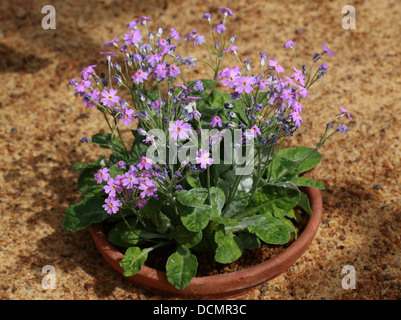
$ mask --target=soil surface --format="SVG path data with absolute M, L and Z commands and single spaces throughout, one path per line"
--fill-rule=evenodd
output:
M 15 0 L 0 2 L 0 154 L 0 180 L 2 195 L 0 201 L 0 299 L 127 299 L 142 300 L 170 298 L 153 295 L 127 282 L 108 265 L 98 252 L 88 231 L 69 232 L 62 225 L 63 212 L 68 206 L 81 200 L 76 187 L 77 173 L 72 168 L 73 163 L 96 160 L 103 150 L 78 142 L 84 136 L 90 136 L 107 127 L 98 113 L 83 106 L 67 83 L 71 78 L 80 76 L 80 71 L 88 65 L 100 63 L 99 51 L 108 51 L 102 43 L 123 35 L 128 22 L 141 15 L 151 17 L 154 29 L 159 25 L 168 28 L 172 26 L 183 35 L 196 28 L 202 34 L 207 34 L 207 22 L 201 19 L 205 12 L 210 12 L 215 23 L 223 17 L 215 8 L 226 5 L 234 12 L 234 17 L 227 18 L 229 34 L 236 34 L 241 57 L 250 59 L 255 69 L 259 67 L 260 51 L 266 51 L 288 70 L 293 68 L 292 50 L 283 48 L 284 41 L 294 40 L 299 64 L 309 64 L 314 53 L 322 51 L 322 42 L 336 53 L 332 58 L 324 57 L 329 66 L 328 74 L 311 89 L 311 99 L 304 103 L 303 117 L 306 121 L 293 138 L 286 141 L 287 146 L 315 146 L 329 121 L 338 114 L 340 104 L 350 111 L 354 120 L 347 135 L 337 134 L 319 150 L 324 158 L 312 173 L 313 177 L 325 184 L 322 223 L 315 239 L 308 250 L 288 272 L 238 298 L 252 300 L 279 299 L 401 299 L 401 235 L 401 189 L 400 112 L 401 52 L 398 45 L 401 27 L 401 1 L 356 0 L 352 2 L 356 11 L 356 29 L 344 29 L 342 25 L 344 1 L 199 1 L 157 0 L 139 1 Z M 56 8 L 56 29 L 42 29 L 43 6 L 51 4 Z M 56 273 L 56 288 L 47 290 L 42 287 L 43 267 L 53 266 Z M 181 44 L 179 50 L 183 57 L 207 58 L 205 51 L 188 44 Z M 356 289 L 343 289 L 344 266 L 353 266 L 356 276 Z M 194 75 L 198 78 L 205 77 L 207 71 L 199 62 Z

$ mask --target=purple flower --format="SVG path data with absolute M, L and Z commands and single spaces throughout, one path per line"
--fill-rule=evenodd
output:
M 345 124 L 341 124 L 337 129 L 340 133 L 346 134 L 347 130 L 348 132 L 349 130 Z
M 89 143 L 90 141 L 90 139 L 86 137 L 82 137 L 80 141 L 82 143 Z
M 202 18 L 207 20 L 210 21 L 211 17 L 210 13 L 205 13 Z
M 224 15 L 233 16 L 233 15 L 232 11 L 228 8 L 224 7 L 219 7 L 218 10 L 219 8 L 220 12 L 224 14 Z
M 168 130 L 170 133 L 170 137 L 174 140 L 180 139 L 183 140 L 188 138 L 189 137 L 189 133 L 191 129 L 191 125 L 187 123 L 186 122 L 185 124 L 183 120 L 177 120 L 176 123 L 172 122 L 170 122 Z
M 141 192 L 140 196 L 141 198 L 150 197 L 154 196 L 156 191 L 157 191 L 156 185 L 154 184 L 152 180 L 148 179 L 145 179 L 145 181 L 139 185 L 138 189 L 143 191 Z
M 136 200 L 136 207 L 141 208 L 142 208 L 147 204 L 147 200 L 144 199 L 139 197 Z
M 167 73 L 168 71 L 167 67 L 165 63 L 160 63 L 162 64 L 159 64 L 155 67 L 154 72 L 158 78 L 162 79 L 162 80 L 166 78 L 167 77 Z
M 195 80 L 195 82 L 193 88 L 196 91 L 202 92 L 204 89 L 202 81 L 198 80 Z
M 160 39 L 158 42 L 158 44 L 159 48 L 163 48 L 167 46 L 168 45 L 168 41 L 165 39 Z
M 346 114 L 348 118 L 352 121 L 353 121 L 353 120 L 348 111 L 341 105 L 341 107 L 340 108 L 344 115 L 345 114 Z
M 270 61 L 269 59 L 269 66 L 270 66 L 274 67 L 277 73 L 281 73 L 285 71 L 283 67 L 280 65 L 278 63 L 273 57 Z
M 293 111 L 290 115 L 293 121 L 295 126 L 300 128 L 301 122 L 306 122 L 299 116 L 301 115 L 297 112 Z
M 81 71 L 81 78 L 84 80 L 86 80 L 91 77 L 91 75 L 95 72 L 94 68 L 98 65 L 91 65 Z
M 158 54 L 150 54 L 146 56 L 146 59 L 151 66 L 154 67 L 156 66 L 156 64 L 161 62 L 162 61 L 162 57 Z
M 185 37 L 184 39 L 184 43 L 188 42 L 189 41 L 194 39 L 197 33 L 197 30 L 191 30 L 187 35 L 186 39 Z
M 96 90 L 95 89 L 91 92 L 93 93 L 87 93 L 82 100 L 84 105 L 85 105 L 90 108 L 92 108 L 97 105 L 97 101 L 98 103 L 100 98 L 100 93 Z
M 301 113 L 301 112 L 303 108 L 302 104 L 298 101 L 294 101 L 291 105 L 291 107 L 294 112 Z
M 252 133 L 254 138 L 257 138 L 258 135 L 261 135 L 261 132 L 259 128 L 255 125 L 252 127 L 250 128 L 252 129 L 250 129 Z
M 226 30 L 226 28 L 222 22 L 219 23 L 221 24 L 219 24 L 212 30 L 216 33 L 221 34 L 219 33 L 224 33 Z
M 112 40 L 107 42 L 104 42 L 104 46 L 109 47 L 113 46 L 113 45 L 117 47 L 118 47 L 117 44 L 118 41 L 119 43 L 120 39 L 118 38 L 116 38 Z
M 199 36 L 195 36 L 194 41 L 194 46 L 197 46 L 203 43 L 205 39 L 206 38 L 202 35 L 197 35 Z
M 236 92 L 241 93 L 244 91 L 247 93 L 249 93 L 253 91 L 253 89 L 252 84 L 253 86 L 256 82 L 254 77 L 239 77 L 236 79 L 236 83 L 237 87 L 235 90 Z
M 224 79 L 220 82 L 225 86 L 229 86 L 230 89 L 232 89 L 237 85 L 238 73 L 239 75 L 238 70 L 234 69 L 230 69 L 232 70 L 229 70 L 229 74 L 227 75 L 226 79 Z
M 331 58 L 335 53 L 328 48 L 325 44 L 322 44 L 322 46 L 325 53 L 326 51 Z
M 181 72 L 179 68 L 175 65 L 171 65 L 168 69 L 168 73 L 170 77 L 173 77 L 179 74 L 181 74 Z
M 115 105 L 113 104 L 118 104 L 120 99 L 117 95 L 116 97 L 117 90 L 116 90 L 112 88 L 109 91 L 105 90 L 101 93 L 102 98 L 103 97 L 100 101 L 103 105 L 108 107 L 111 108 Z
M 147 17 L 143 16 L 140 16 L 140 17 L 135 20 L 135 21 L 137 24 L 141 23 L 142 25 L 146 25 L 147 21 L 151 21 L 151 19 Z
M 119 207 L 121 206 L 121 202 L 120 200 L 116 200 L 114 197 L 110 197 L 105 200 L 105 204 L 102 206 L 108 214 L 114 214 L 119 211 Z
M 91 86 L 91 82 L 90 80 L 86 80 L 82 79 L 79 83 L 78 82 L 74 89 L 78 92 L 85 92 L 85 90 L 89 88 Z
M 177 41 L 181 40 L 180 39 L 180 36 L 178 32 L 179 31 L 177 31 L 173 28 L 171 28 L 170 31 L 171 31 L 170 34 L 170 38 L 172 38 Z
M 210 154 L 210 153 L 201 149 L 197 152 L 198 157 L 197 155 L 196 159 L 197 163 L 201 165 L 199 166 L 203 169 L 206 169 L 207 167 L 207 165 L 212 165 L 213 161 L 213 159 L 209 158 Z
M 284 47 L 285 48 L 294 48 L 294 42 L 291 40 L 287 40 L 289 41 L 285 42 Z
M 303 75 L 301 70 L 296 69 L 296 67 L 293 67 L 293 68 L 295 72 L 293 75 L 295 80 L 299 81 L 299 82 L 303 87 L 305 84 L 305 80 L 304 75 Z
M 121 160 L 121 161 L 118 162 L 118 168 L 121 169 L 125 169 L 126 167 L 126 163 L 125 162 Z
M 120 120 L 120 122 L 123 122 L 125 126 L 129 126 L 134 119 L 134 112 L 136 112 L 132 109 L 129 109 L 123 106 L 122 109 L 122 116 Z
M 101 55 L 106 55 L 111 57 L 112 56 L 118 56 L 118 54 L 114 52 L 111 52 L 108 51 L 104 52 L 100 52 Z
M 220 117 L 219 116 L 215 116 L 210 123 L 210 124 L 212 127 L 212 128 L 216 127 L 217 124 L 220 127 L 224 126 L 222 125 L 222 121 Z
M 104 169 L 99 169 L 95 175 L 94 174 L 94 179 L 97 180 L 97 184 L 100 184 L 104 181 L 102 180 L 107 181 L 110 177 L 109 173 L 109 169 L 107 168 L 102 168 Z
M 131 171 L 125 173 L 121 181 L 122 185 L 127 189 L 133 189 L 135 184 L 136 185 L 139 184 L 139 180 L 136 176 L 136 172 L 129 172 Z
M 148 76 L 149 74 L 140 69 L 138 69 L 136 73 L 132 76 L 134 83 L 143 83 L 143 81 L 148 79 Z
M 134 29 L 136 27 L 137 23 L 136 21 L 132 21 L 128 23 L 127 28 L 128 29 Z
M 328 64 L 324 63 L 320 65 L 319 68 L 321 70 L 325 72 L 327 71 L 329 67 Z
M 140 30 L 133 30 L 129 33 L 124 34 L 124 38 L 123 39 L 126 43 L 128 45 L 134 44 L 138 44 L 142 39 L 142 36 Z
M 191 57 L 189 57 L 185 60 L 184 60 L 182 64 L 187 64 L 187 69 L 188 69 L 192 66 L 194 69 L 195 67 L 195 61 L 197 60 Z
M 122 187 L 118 184 L 118 181 L 113 180 L 115 179 L 110 178 L 108 181 L 107 185 L 104 186 L 104 190 L 109 196 L 110 197 L 115 197 L 116 195 L 116 193 L 120 193 L 122 191 Z
M 139 163 L 138 162 L 137 167 L 140 171 L 141 170 L 143 169 L 148 170 L 152 168 L 152 159 L 148 158 L 147 158 L 144 156 L 142 156 Z
M 238 46 L 232 45 L 234 46 L 230 46 L 229 48 L 223 50 L 224 53 L 225 51 L 225 53 L 230 51 L 231 53 L 236 54 L 236 50 L 239 50 Z

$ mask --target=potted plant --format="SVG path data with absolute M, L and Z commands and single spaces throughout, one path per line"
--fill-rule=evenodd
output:
M 197 297 L 225 297 L 243 292 L 284 271 L 305 251 L 315 235 L 321 216 L 321 197 L 319 191 L 325 185 L 304 174 L 320 162 L 321 156 L 318 150 L 335 132 L 347 133 L 346 124 L 334 124 L 345 116 L 353 120 L 343 106 L 338 115 L 326 125 L 324 132 L 316 147 L 283 148 L 284 141 L 302 125 L 302 99 L 308 98 L 310 87 L 328 71 L 328 65 L 319 61 L 325 56 L 335 54 L 327 47 L 313 56 L 311 66 L 298 66 L 293 41 L 287 41 L 283 46 L 293 51 L 296 64 L 286 77 L 284 67 L 261 51 L 259 65 L 251 68 L 250 60 L 241 61 L 235 36 L 228 37 L 226 23 L 233 14 L 230 9 L 219 7 L 223 20 L 215 25 L 208 12 L 202 17 L 210 27 L 212 44 L 196 30 L 190 31 L 183 40 L 186 45 L 205 46 L 209 61 L 182 57 L 176 52 L 182 36 L 173 28 L 166 30 L 159 26 L 154 33 L 149 30 L 150 19 L 142 16 L 130 22 L 122 40 L 117 38 L 105 43 L 109 51 L 100 53 L 105 56 L 104 70 L 98 70 L 95 64 L 82 70 L 80 80 L 72 79 L 70 83 L 87 108 L 97 109 L 105 119 L 109 133 L 95 133 L 91 138 L 82 137 L 81 142 L 94 144 L 110 151 L 95 161 L 74 164 L 74 169 L 81 172 L 78 181 L 78 191 L 85 197 L 82 201 L 67 208 L 62 221 L 67 230 L 79 230 L 89 227 L 99 249 L 107 260 L 130 280 L 148 289 Z M 263 244 L 284 245 L 292 243 L 279 257 L 263 264 L 229 275 L 197 277 L 199 252 L 209 252 L 219 264 L 228 264 L 238 260 L 246 250 L 255 250 Z M 213 71 L 211 79 L 194 79 L 189 72 L 199 63 L 205 63 Z M 159 270 L 147 267 L 147 261 L 153 252 L 165 257 Z M 223 57 L 233 55 L 238 63 L 233 66 L 223 66 Z M 123 139 L 122 128 L 133 132 L 130 140 Z M 310 219 L 302 233 L 300 221 Z

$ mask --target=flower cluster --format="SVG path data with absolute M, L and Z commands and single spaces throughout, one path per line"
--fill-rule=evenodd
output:
M 109 48 L 115 48 L 118 53 L 111 51 L 100 52 L 107 57 L 105 63 L 108 70 L 108 75 L 102 72 L 99 77 L 95 71 L 96 65 L 91 65 L 82 70 L 79 83 L 75 78 L 70 81 L 76 91 L 75 95 L 82 97 L 83 104 L 90 108 L 95 107 L 102 112 L 114 137 L 118 135 L 124 150 L 124 160 L 131 158 L 120 134 L 119 125 L 130 126 L 134 121 L 138 121 L 138 133 L 145 138 L 141 141 L 148 145 L 156 145 L 158 137 L 150 132 L 155 129 L 161 129 L 166 133 L 167 139 L 176 142 L 178 152 L 190 138 L 200 136 L 203 128 L 218 129 L 208 138 L 206 148 L 200 142 L 196 150 L 196 156 L 182 163 L 179 168 L 168 168 L 166 159 L 161 165 L 169 178 L 160 183 L 173 183 L 176 172 L 191 173 L 201 172 L 213 164 L 211 154 L 213 146 L 223 140 L 227 130 L 241 129 L 241 140 L 234 143 L 233 148 L 239 150 L 252 139 L 258 142 L 258 153 L 264 148 L 276 145 L 280 139 L 292 135 L 305 121 L 301 115 L 303 108 L 301 100 L 309 98 L 309 87 L 328 72 L 328 65 L 323 63 L 312 73 L 313 65 L 327 53 L 331 58 L 334 54 L 324 43 L 322 52 L 314 54 L 312 68 L 293 66 L 289 74 L 273 57 L 268 58 L 267 52 L 260 52 L 260 72 L 253 72 L 250 61 L 241 62 L 238 46 L 233 44 L 236 40 L 236 35 L 231 35 L 227 43 L 226 17 L 234 15 L 229 8 L 219 7 L 220 12 L 224 15 L 223 21 L 213 25 L 210 13 L 203 14 L 203 18 L 208 22 L 215 41 L 211 46 L 207 44 L 206 38 L 195 30 L 189 31 L 182 41 L 196 46 L 205 45 L 209 53 L 210 62 L 199 60 L 189 57 L 185 59 L 176 53 L 176 43 L 182 40 L 178 31 L 171 27 L 168 32 L 160 25 L 154 33 L 148 29 L 149 17 L 140 17 L 128 24 L 127 29 L 121 40 L 116 38 L 103 44 Z M 150 171 L 144 171 L 146 179 L 138 175 L 142 168 L 140 162 L 136 167 L 131 169 L 122 176 L 104 179 L 108 174 L 100 170 L 96 177 L 97 181 L 107 181 L 105 191 L 109 196 L 106 201 L 105 209 L 110 213 L 115 213 L 122 204 L 127 203 L 127 197 L 135 198 L 138 208 L 146 203 L 146 197 L 156 196 L 157 189 L 150 178 L 158 178 Z M 204 63 L 214 71 L 214 79 L 186 81 L 183 67 L 194 68 L 196 61 Z M 223 97 L 224 113 L 212 115 L 207 109 L 212 95 L 222 94 L 215 89 L 218 80 L 229 92 Z M 234 54 L 239 64 L 221 69 L 222 57 L 227 54 Z M 123 87 L 127 90 L 132 98 L 132 106 L 123 97 Z M 290 39 L 283 46 L 295 52 L 295 43 Z M 349 129 L 342 123 L 335 131 L 344 133 Z M 337 119 L 348 112 L 342 107 L 341 112 Z M 168 89 L 165 95 L 162 91 L 163 82 Z M 81 142 L 91 142 L 85 136 Z M 172 190 L 171 186 L 164 186 L 164 190 Z M 334 123 L 330 123 L 326 129 L 331 129 Z M 217 59 L 211 58 L 212 51 Z
M 149 252 L 159 246 L 177 244 L 177 250 L 166 263 L 166 273 L 170 283 L 182 290 L 196 273 L 196 257 L 189 251 L 209 249 L 215 250 L 215 260 L 221 263 L 230 263 L 237 260 L 249 244 L 253 249 L 256 243 L 285 244 L 296 231 L 294 215 L 296 206 L 311 214 L 307 196 L 300 187 L 325 188 L 322 184 L 300 174 L 316 166 L 322 157 L 317 150 L 336 132 L 345 133 L 349 130 L 343 120 L 354 121 L 349 113 L 342 105 L 338 114 L 330 121 L 315 148 L 301 147 L 282 149 L 285 139 L 295 133 L 307 120 L 303 112 L 313 84 L 327 74 L 329 67 L 323 60 L 327 54 L 331 58 L 335 53 L 322 43 L 322 50 L 312 56 L 310 66 L 298 64 L 293 40 L 284 43 L 284 48 L 293 52 L 295 65 L 285 68 L 265 51 L 259 52 L 260 59 L 255 67 L 250 60 L 242 60 L 239 47 L 235 44 L 237 37 L 228 33 L 227 21 L 235 14 L 228 8 L 219 7 L 217 24 L 210 13 L 204 13 L 203 18 L 209 26 L 210 37 L 190 29 L 183 37 L 174 27 L 150 29 L 150 18 L 141 16 L 127 24 L 127 30 L 121 37 L 105 42 L 106 51 L 99 52 L 105 59 L 101 65 L 91 65 L 83 69 L 79 80 L 71 78 L 70 83 L 86 107 L 99 110 L 106 121 L 109 132 L 81 138 L 82 143 L 94 144 L 112 151 L 109 157 L 103 156 L 94 162 L 77 164 L 76 168 L 83 169 L 80 192 L 91 199 L 67 209 L 66 222 L 72 228 L 85 227 L 89 219 L 76 219 L 75 215 L 101 206 L 111 217 L 110 222 L 116 224 L 110 241 L 129 247 L 121 265 L 128 276 L 139 272 Z M 208 60 L 180 56 L 177 52 L 180 45 L 206 48 Z M 187 74 L 202 63 L 212 70 L 213 75 L 207 79 L 192 78 Z M 183 262 L 182 276 L 178 277 L 172 262 L 179 255 Z M 133 133 L 134 139 L 127 144 L 120 127 Z M 228 55 L 235 57 L 235 65 L 225 65 L 222 59 Z M 96 223 L 108 216 L 100 209 L 101 215 L 92 217 Z M 140 243 L 141 247 L 131 247 Z
M 108 196 L 103 207 L 108 214 L 114 214 L 118 212 L 121 207 L 134 207 L 141 208 L 146 205 L 149 198 L 157 198 L 157 189 L 155 179 L 160 173 L 153 171 L 152 160 L 145 157 L 142 157 L 140 162 L 136 165 L 131 165 L 127 171 L 122 174 L 117 174 L 113 179 L 110 175 L 109 168 L 106 167 L 98 170 L 94 177 L 97 184 L 108 183 L 103 186 L 104 191 Z M 125 162 L 121 161 L 117 164 L 120 169 L 124 169 L 126 167 Z

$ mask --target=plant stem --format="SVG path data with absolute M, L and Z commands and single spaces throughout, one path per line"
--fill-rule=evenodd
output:
M 211 166 L 207 165 L 207 181 L 208 197 L 209 205 L 212 205 L 211 201 L 210 182 L 210 167 Z

